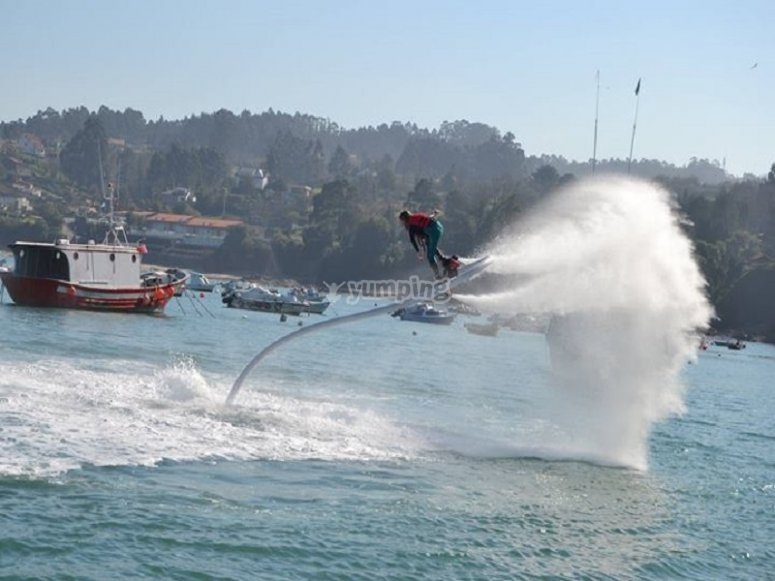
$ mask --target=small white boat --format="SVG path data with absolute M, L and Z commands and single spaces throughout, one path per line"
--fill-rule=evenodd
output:
M 400 308 L 391 315 L 399 318 L 403 321 L 419 322 L 444 325 L 449 325 L 453 323 L 456 315 L 443 309 L 439 309 L 432 305 L 427 303 L 421 303 L 413 306 Z
M 500 327 L 497 323 L 478 324 L 476 323 L 465 323 L 464 326 L 468 332 L 478 335 L 485 336 L 496 336 Z
M 273 313 L 292 315 L 298 315 L 311 312 L 310 303 L 299 300 L 291 294 L 282 294 L 277 291 L 249 283 L 248 288 L 238 286 L 225 292 L 221 301 L 231 308 L 238 308 Z
M 193 271 L 189 273 L 189 278 L 186 284 L 186 288 L 189 290 L 203 292 L 212 292 L 218 284 L 217 282 L 210 281 L 204 274 Z
M 293 288 L 288 291 L 289 295 L 294 297 L 300 301 L 308 304 L 308 312 L 315 314 L 323 314 L 330 305 L 330 301 L 323 295 L 313 288 L 303 289 L 305 288 Z

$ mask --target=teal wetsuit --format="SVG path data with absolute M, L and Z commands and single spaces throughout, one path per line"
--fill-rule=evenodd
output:
M 427 237 L 426 250 L 426 255 L 429 262 L 432 266 L 436 264 L 436 256 L 441 257 L 442 255 L 438 249 L 438 245 L 441 238 L 443 236 L 444 230 L 442 223 L 436 219 L 433 219 L 428 226 L 424 229 L 424 233 Z

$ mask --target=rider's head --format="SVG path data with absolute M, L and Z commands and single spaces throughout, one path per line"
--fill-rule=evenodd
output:
M 399 220 L 400 220 L 405 223 L 407 222 L 410 216 L 410 213 L 406 210 L 404 210 L 400 212 L 399 216 Z

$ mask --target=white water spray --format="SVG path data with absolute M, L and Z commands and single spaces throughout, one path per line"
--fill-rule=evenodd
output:
M 511 232 L 497 240 L 489 250 L 494 260 L 489 270 L 504 276 L 503 289 L 491 295 L 460 297 L 482 308 L 502 312 L 543 313 L 552 317 L 547 334 L 556 393 L 547 416 L 562 434 L 553 443 L 577 457 L 643 469 L 648 465 L 648 437 L 652 424 L 684 409 L 680 368 L 696 355 L 696 331 L 707 326 L 713 312 L 704 294 L 705 283 L 694 260 L 690 242 L 682 232 L 669 205 L 669 194 L 654 184 L 623 177 L 603 176 L 578 182 L 559 191 Z

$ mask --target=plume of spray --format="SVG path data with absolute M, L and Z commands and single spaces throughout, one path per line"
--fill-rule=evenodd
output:
M 488 270 L 499 274 L 502 285 L 495 294 L 460 297 L 485 310 L 548 314 L 547 341 L 551 363 L 553 393 L 546 414 L 555 428 L 551 442 L 570 457 L 643 469 L 648 467 L 648 436 L 654 423 L 684 411 L 681 368 L 697 354 L 697 330 L 706 328 L 713 313 L 704 293 L 705 283 L 694 259 L 691 243 L 681 230 L 671 206 L 669 193 L 653 183 L 617 176 L 600 176 L 576 182 L 554 193 L 546 202 L 494 242 L 489 250 L 494 262 Z

